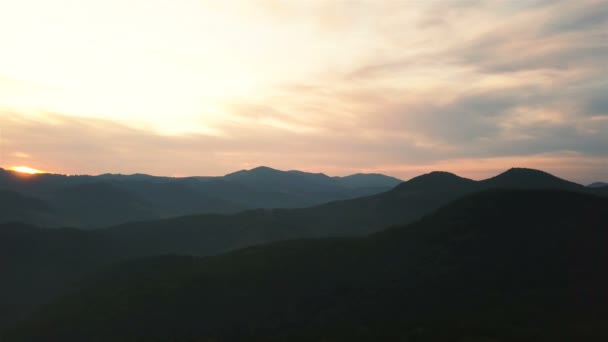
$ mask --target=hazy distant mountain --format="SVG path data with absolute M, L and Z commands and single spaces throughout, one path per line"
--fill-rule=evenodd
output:
M 360 173 L 352 175 L 343 177 L 334 177 L 340 185 L 350 188 L 362 188 L 385 187 L 392 187 L 396 186 L 402 182 L 402 180 L 393 177 L 387 176 L 380 174 L 364 174 Z
M 359 174 L 343 177 L 330 177 L 322 173 L 309 173 L 295 170 L 287 171 L 282 171 L 263 166 L 249 170 L 243 170 L 226 175 L 224 178 L 258 190 L 294 193 L 337 192 L 344 191 L 345 188 L 352 189 L 382 188 L 387 189 L 395 186 L 402 182 L 401 180 L 391 177 L 379 174 Z
M 106 182 L 97 182 L 93 183 L 89 183 L 67 186 L 52 193 L 54 205 L 61 209 L 65 214 L 73 219 L 75 224 L 87 227 L 92 227 L 116 224 L 118 222 L 141 220 L 148 218 L 161 218 L 162 216 L 156 213 L 156 209 L 152 204 L 122 188 Z
M 307 192 L 305 193 L 324 192 L 336 192 L 342 189 L 331 177 L 321 173 L 316 174 L 297 171 L 280 171 L 264 166 L 253 169 L 240 171 L 226 175 L 224 178 L 228 180 L 237 182 L 241 184 L 257 190 L 275 192 L 298 193 Z
M 482 181 L 482 184 L 489 187 L 499 187 L 518 188 L 537 189 L 548 188 L 580 191 L 583 187 L 579 184 L 567 181 L 552 175 L 543 171 L 524 168 L 513 168 L 492 178 Z
M 0 190 L 0 223 L 4 223 L 14 221 L 25 221 L 35 223 L 41 225 L 49 225 L 66 224 L 59 213 L 53 208 L 45 202 L 39 199 L 26 196 L 16 192 L 7 190 Z
M 132 256 L 141 256 L 172 253 L 199 255 L 217 254 L 233 249 L 280 240 L 311 237 L 344 236 L 367 235 L 392 225 L 405 224 L 417 220 L 450 202 L 473 192 L 496 188 L 525 188 L 525 184 L 529 184 L 530 188 L 561 189 L 584 192 L 586 188 L 544 173 L 521 169 L 513 169 L 489 180 L 475 181 L 444 172 L 434 172 L 414 178 L 385 193 L 348 200 L 337 201 L 313 207 L 298 209 L 269 209 L 251 210 L 232 215 L 210 215 L 188 216 L 158 221 L 129 223 L 95 232 L 110 238 L 119 241 Z M 514 179 L 521 180 L 522 184 L 514 183 Z M 532 175 L 533 183 L 525 175 Z
M 478 182 L 466 178 L 460 177 L 452 173 L 440 171 L 435 171 L 430 173 L 415 177 L 397 186 L 393 191 L 401 193 L 412 193 L 416 194 L 422 192 L 435 194 L 438 192 L 446 192 L 448 193 L 465 189 L 469 190 L 478 186 Z M 501 186 L 503 185 L 494 185 L 494 187 Z
M 608 284 L 605 266 L 608 261 L 608 199 L 576 192 L 545 190 L 494 190 L 473 195 L 457 201 L 414 224 L 390 229 L 366 238 L 287 241 L 238 251 L 214 258 L 162 257 L 122 264 L 91 278 L 82 289 L 48 307 L 5 335 L 11 341 L 151 340 L 286 341 L 388 341 L 398 336 L 404 340 L 427 341 L 599 341 L 608 338 L 608 296 L 604 295 Z M 457 187 L 467 182 L 446 174 L 434 174 L 416 180 L 422 184 L 435 177 L 447 180 Z
M 143 256 L 168 253 L 181 253 L 197 255 L 207 255 L 220 253 L 233 249 L 280 240 L 309 237 L 344 236 L 365 235 L 393 225 L 410 223 L 454 200 L 473 192 L 495 188 L 541 188 L 586 191 L 586 188 L 539 171 L 520 169 L 512 169 L 496 177 L 482 181 L 475 181 L 444 172 L 433 172 L 402 183 L 390 191 L 375 195 L 348 200 L 336 201 L 312 207 L 297 209 L 264 209 L 244 211 L 233 215 L 210 214 L 128 223 L 95 232 L 120 243 L 131 256 Z M 100 196 L 98 201 L 79 205 L 71 203 L 86 216 L 90 207 L 98 205 L 115 197 L 123 199 L 107 206 L 117 205 L 110 211 L 120 215 L 133 215 L 122 220 L 141 218 L 150 207 L 147 203 L 137 198 L 110 193 L 105 196 L 103 189 L 98 189 Z M 74 196 L 74 200 L 93 195 L 94 191 L 89 195 Z M 237 184 L 235 191 L 241 191 Z M 224 187 L 214 182 L 215 186 Z
M 195 213 L 234 213 L 249 208 L 248 206 L 231 202 L 230 198 L 241 196 L 241 198 L 246 196 L 244 192 L 248 190 L 238 186 L 234 186 L 222 180 L 213 180 L 203 183 L 197 179 L 189 178 L 185 178 L 164 182 L 149 182 L 145 181 L 137 182 L 122 182 L 120 186 L 152 204 L 160 218 L 185 215 Z M 153 219 L 153 217 L 149 217 L 146 219 Z
M 169 177 L 165 177 L 153 176 L 145 174 L 139 174 L 141 173 L 127 175 L 121 174 L 113 174 L 107 173 L 97 176 L 92 176 L 102 180 L 107 180 L 105 181 L 112 180 L 123 181 L 127 180 L 131 181 L 150 182 L 160 183 L 169 182 L 175 178 Z
M 69 269 L 63 270 L 64 265 L 80 265 L 81 260 L 107 261 L 164 254 L 211 255 L 249 246 L 287 239 L 338 236 L 362 236 L 391 226 L 413 222 L 454 200 L 471 193 L 486 189 L 516 187 L 511 177 L 527 182 L 528 170 L 511 170 L 506 173 L 509 177 L 495 177 L 490 181 L 475 181 L 444 172 L 434 172 L 414 178 L 385 193 L 349 200 L 337 201 L 313 207 L 300 209 L 267 209 L 251 210 L 232 215 L 209 214 L 151 221 L 135 222 L 89 232 L 77 230 L 43 230 L 31 228 L 24 235 L 24 240 L 13 241 L 9 236 L 0 237 L 0 251 L 18 247 L 20 253 L 32 256 L 28 265 L 49 265 L 40 269 L 59 269 L 69 273 Z M 65 277 L 54 277 L 53 272 L 47 273 L 27 265 L 18 269 L 19 277 L 6 276 L 4 286 L 33 290 L 28 284 L 57 283 L 35 295 L 51 298 L 56 291 L 66 286 Z M 547 174 L 533 173 L 542 176 L 531 183 L 535 188 L 539 184 L 545 184 L 555 188 L 572 188 L 576 191 L 589 191 L 583 186 L 576 186 Z M 221 179 L 205 182 L 209 188 L 227 189 L 223 182 L 229 183 L 234 194 L 245 194 L 247 188 L 240 184 Z M 150 202 L 140 202 L 140 197 L 125 197 L 116 203 L 146 207 Z M 78 238 L 96 246 L 70 254 L 70 243 L 80 244 Z M 148 184 L 130 183 L 129 194 L 136 193 L 142 194 L 141 189 L 151 189 Z M 13 267 L 20 265 L 19 258 L 6 253 L 5 260 L 12 260 Z M 156 184 L 171 187 L 168 191 L 181 191 L 175 182 Z M 104 183 L 92 183 L 76 190 L 105 187 Z M 115 195 L 100 196 L 100 202 L 112 200 Z M 49 242 L 42 245 L 29 243 L 28 239 Z M 87 268 L 73 267 L 75 272 L 80 274 L 86 272 Z M 82 213 L 87 213 L 86 207 L 97 203 L 93 201 L 83 205 Z M 61 258 L 55 259 L 54 255 L 59 248 L 68 254 L 57 254 Z M 108 194 L 118 190 L 112 188 L 98 191 Z M 171 195 L 157 197 L 171 199 Z M 93 196 L 96 191 L 92 191 L 86 196 Z M 159 193 L 157 188 L 150 193 Z M 195 192 L 188 196 L 199 196 Z
M 129 223 L 106 229 L 101 229 L 96 232 L 120 241 L 131 254 L 139 256 L 174 253 L 180 253 L 196 255 L 207 255 L 220 253 L 230 250 L 273 241 L 307 237 L 344 236 L 363 235 L 385 228 L 391 225 L 408 223 L 420 218 L 447 203 L 466 194 L 483 189 L 478 182 L 441 172 L 434 172 L 408 181 L 387 192 L 371 196 L 341 201 L 337 201 L 313 207 L 298 209 L 263 209 L 246 211 L 233 215 L 211 215 L 189 216 L 158 221 Z
M 595 188 L 604 187 L 608 187 L 608 183 L 600 182 L 596 182 L 589 184 L 588 187 Z
M 109 228 L 86 232 L 78 230 L 51 230 L 29 229 L 22 241 L 15 241 L 8 237 L 0 237 L 0 250 L 18 248 L 20 253 L 33 256 L 27 265 L 17 269 L 19 276 L 10 276 L 9 272 L 0 272 L 7 275 L 4 286 L 31 290 L 28 284 L 56 283 L 55 287 L 50 286 L 47 293 L 46 287 L 34 297 L 47 295 L 50 299 L 57 289 L 65 288 L 67 282 L 61 277 L 53 277 L 53 272 L 36 271 L 30 265 L 39 265 L 41 257 L 46 270 L 63 269 L 64 265 L 79 264 L 81 259 L 99 262 L 99 258 L 108 261 L 165 254 L 213 255 L 240 248 L 288 239 L 349 236 L 361 236 L 393 226 L 414 222 L 452 201 L 471 193 L 494 188 L 522 188 L 512 180 L 518 179 L 534 188 L 542 187 L 571 190 L 581 192 L 591 192 L 591 189 L 545 174 L 528 170 L 514 169 L 488 181 L 475 181 L 444 172 L 434 172 L 411 179 L 384 193 L 348 200 L 336 201 L 313 207 L 298 209 L 266 209 L 250 210 L 230 215 L 209 214 L 123 224 Z M 234 194 L 248 194 L 246 186 L 218 178 L 204 183 L 210 188 L 226 189 L 226 182 Z M 91 244 L 100 244 L 70 255 L 70 243 L 79 243 L 78 239 L 83 239 Z M 130 183 L 129 193 L 139 194 L 134 199 L 155 197 L 142 195 L 141 189 L 151 189 L 148 184 Z M 168 191 L 180 191 L 180 183 L 170 182 L 157 185 L 172 187 Z M 57 247 L 51 243 L 42 245 L 27 243 L 28 239 L 39 241 L 56 241 Z M 13 268 L 22 264 L 7 251 L 5 258 L 12 261 Z M 59 253 L 60 259 L 53 259 L 58 247 L 67 254 Z M 184 186 L 189 189 L 187 184 L 196 180 L 184 180 Z M 74 266 L 75 272 L 87 272 L 86 267 L 80 271 Z M 532 175 L 533 182 L 523 175 Z M 13 293 L 0 291 L 0 295 Z M 171 195 L 158 197 L 170 199 Z M 49 277 L 45 282 L 39 277 Z M 196 192 L 188 196 L 199 196 Z M 150 193 L 158 193 L 158 188 Z M 260 193 L 250 192 L 252 196 Z
M 114 253 L 124 254 L 124 252 L 115 250 L 112 242 L 85 230 L 61 228 L 53 229 L 39 228 L 19 223 L 0 224 L 0 273 L 2 277 L 0 284 L 0 329 L 5 325 L 16 321 L 24 314 L 65 292 L 71 284 L 79 279 L 84 275 L 112 262 L 118 260 L 125 260 Z
M 221 177 L 192 177 L 182 178 L 158 177 L 142 174 L 127 175 L 105 174 L 98 176 L 70 176 L 50 174 L 27 175 L 0 169 L 0 188 L 21 193 L 26 196 L 42 200 L 61 210 L 61 220 L 29 220 L 30 216 L 21 216 L 25 222 L 49 225 L 67 225 L 79 227 L 99 227 L 137 220 L 151 220 L 193 214 L 216 213 L 235 213 L 242 210 L 256 208 L 291 208 L 312 206 L 331 201 L 358 197 L 383 192 L 393 187 L 400 180 L 378 175 L 369 176 L 369 182 L 357 176 L 359 186 L 345 178 L 332 178 L 322 174 L 315 174 L 296 171 L 280 171 L 264 167 L 238 172 Z

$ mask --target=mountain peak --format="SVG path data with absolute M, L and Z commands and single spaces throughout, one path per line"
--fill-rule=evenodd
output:
M 516 167 L 512 167 L 506 171 L 498 175 L 498 176 L 505 175 L 517 175 L 538 176 L 547 176 L 556 177 L 544 171 L 536 169 L 528 168 Z
M 514 167 L 494 177 L 493 177 L 481 182 L 496 187 L 516 187 L 539 188 L 546 188 L 550 187 L 554 188 L 575 190 L 583 186 L 563 179 L 562 179 L 544 171 L 534 169 Z
M 231 177 L 255 174 L 266 174 L 281 173 L 285 171 L 282 171 L 265 166 L 259 166 L 251 169 L 244 169 L 234 172 L 225 175 L 224 177 L 230 178 Z
M 462 180 L 466 179 L 464 178 L 452 173 L 444 171 L 432 171 L 432 172 L 415 177 L 409 180 L 408 182 L 422 182 L 448 180 Z
M 527 177 L 535 177 L 545 178 L 560 179 L 559 178 L 547 172 L 535 169 L 527 168 L 516 167 L 512 167 L 506 171 L 492 178 L 504 178 Z
M 431 190 L 443 190 L 473 184 L 475 181 L 461 177 L 452 173 L 443 171 L 434 171 L 432 172 L 415 177 L 399 185 L 394 189 L 395 191 L 424 190 L 426 191 Z
M 267 166 L 264 166 L 262 165 L 249 170 L 250 172 L 257 171 L 268 171 L 279 172 L 281 171 Z
M 328 178 L 330 177 L 325 174 L 320 172 L 316 173 L 308 172 L 297 170 L 290 170 L 286 172 L 293 174 L 306 175 L 319 176 L 324 177 L 328 177 Z
M 250 188 L 268 192 L 293 193 L 339 191 L 342 189 L 333 179 L 323 174 L 318 174 L 292 170 L 293 171 L 283 171 L 264 166 L 260 166 L 253 169 L 239 171 L 225 176 L 227 180 L 238 182 Z

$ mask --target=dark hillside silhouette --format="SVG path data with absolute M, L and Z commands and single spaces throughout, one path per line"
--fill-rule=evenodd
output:
M 0 285 L 0 327 L 19 319 L 25 313 L 59 295 L 68 289 L 70 284 L 76 281 L 82 276 L 114 261 L 123 259 L 114 254 L 118 252 L 113 246 L 112 242 L 83 230 L 66 228 L 50 229 L 40 228 L 19 223 L 0 224 L 0 271 L 2 278 Z
M 29 197 L 13 191 L 5 190 L 0 190 L 0 223 L 4 223 L 14 221 L 28 221 L 43 225 L 62 224 L 61 220 L 53 208 L 47 203 L 37 198 Z
M 85 288 L 47 307 L 7 334 L 10 341 L 31 341 L 55 339 L 70 341 L 89 339 L 120 341 L 157 339 L 162 340 L 366 341 L 393 340 L 397 335 L 407 341 L 543 341 L 605 340 L 608 336 L 608 297 L 605 292 L 608 281 L 604 266 L 608 261 L 608 199 L 576 192 L 545 190 L 492 190 L 468 196 L 409 226 L 396 227 L 364 238 L 297 240 L 250 248 L 212 258 L 162 257 L 121 264 L 91 278 Z
M 231 215 L 208 214 L 167 219 L 127 223 L 108 228 L 91 231 L 69 230 L 74 235 L 92 242 L 100 241 L 100 246 L 69 254 L 72 235 L 65 237 L 63 230 L 30 229 L 23 233 L 25 237 L 40 240 L 56 241 L 57 246 L 50 242 L 42 247 L 5 236 L 0 239 L 0 249 L 19 245 L 21 255 L 31 255 L 31 260 L 23 267 L 11 269 L 19 271 L 19 276 L 7 271 L 3 287 L 22 288 L 24 292 L 15 293 L 0 291 L 0 296 L 12 296 L 11 300 L 24 297 L 41 298 L 53 298 L 62 289 L 69 285 L 66 279 L 75 279 L 97 268 L 74 268 L 73 275 L 53 277 L 53 272 L 39 273 L 34 265 L 50 265 L 46 269 L 63 269 L 65 264 L 78 263 L 80 259 L 90 259 L 103 264 L 127 259 L 166 254 L 183 254 L 201 256 L 214 255 L 249 246 L 290 239 L 351 236 L 363 236 L 396 225 L 401 225 L 413 222 L 458 198 L 495 186 L 499 188 L 509 187 L 495 180 L 491 183 L 466 179 L 446 172 L 434 172 L 411 179 L 384 193 L 350 200 L 338 201 L 304 209 L 268 209 L 250 210 Z M 571 183 L 539 172 L 551 182 L 538 179 L 530 185 L 549 184 L 557 189 L 574 187 L 577 192 L 589 192 L 588 188 L 581 186 L 573 187 Z M 39 279 L 36 283 L 55 283 L 54 287 L 40 289 L 36 296 L 29 295 L 29 279 Z M 15 265 L 20 265 L 22 256 L 12 255 L 8 252 L 4 257 Z M 57 247 L 69 251 L 60 258 L 55 258 L 54 251 Z M 170 191 L 179 191 L 178 184 L 162 183 L 157 186 L 168 186 Z M 242 186 L 234 183 L 230 183 L 237 193 Z M 96 254 L 100 250 L 107 250 L 105 255 Z M 223 180 L 214 180 L 211 182 L 228 182 Z M 68 268 L 61 272 L 73 272 Z
M 46 220 L 38 220 L 33 216 L 21 216 L 21 221 L 49 226 L 61 226 L 66 225 L 85 228 L 95 228 L 137 220 L 152 220 L 186 215 L 212 213 L 228 214 L 255 208 L 291 208 L 306 207 L 336 200 L 353 198 L 387 191 L 401 181 L 395 178 L 379 175 L 357 175 L 357 183 L 349 182 L 349 178 L 334 177 L 297 171 L 282 171 L 262 167 L 251 170 L 245 170 L 221 177 L 190 177 L 182 178 L 158 177 L 142 174 L 127 175 L 107 174 L 96 176 L 70 176 L 50 174 L 29 175 L 0 169 L 0 190 L 7 190 L 44 201 L 59 210 L 54 217 Z
M 68 186 L 54 192 L 54 199 L 53 203 L 65 213 L 65 216 L 69 216 L 73 217 L 75 224 L 79 223 L 86 227 L 101 225 L 110 225 L 116 222 L 121 222 L 139 220 L 145 219 L 149 217 L 163 217 L 155 213 L 155 207 L 144 199 L 137 196 L 119 187 L 109 183 L 103 182 L 94 182 Z
M 340 191 L 342 188 L 331 178 L 322 173 L 314 174 L 297 171 L 281 171 L 262 166 L 251 170 L 244 170 L 229 174 L 224 177 L 225 178 L 258 190 L 277 192 L 325 192 Z
M 444 172 L 434 172 L 414 178 L 385 193 L 349 200 L 333 202 L 314 207 L 299 209 L 263 209 L 242 212 L 234 215 L 213 215 L 191 216 L 152 222 L 135 222 L 97 231 L 97 233 L 113 237 L 125 244 L 125 248 L 138 255 L 151 255 L 167 253 L 181 253 L 195 255 L 208 255 L 220 253 L 233 249 L 280 240 L 308 237 L 347 236 L 365 235 L 393 225 L 410 223 L 446 204 L 465 195 L 481 190 L 495 188 L 526 188 L 571 189 L 585 191 L 584 187 L 538 171 L 514 169 L 486 181 L 475 181 Z M 532 182 L 525 177 L 532 174 Z
M 481 182 L 484 187 L 526 188 L 528 189 L 539 188 L 537 189 L 549 188 L 569 190 L 580 191 L 583 187 L 578 183 L 570 182 L 554 176 L 546 172 L 538 170 L 523 168 L 512 168 L 503 173 L 491 178 L 485 180 Z
M 397 185 L 402 182 L 401 180 L 391 177 L 380 174 L 365 174 L 360 173 L 352 175 L 343 177 L 334 177 L 340 185 L 351 188 L 361 188 L 384 187 L 393 187 Z

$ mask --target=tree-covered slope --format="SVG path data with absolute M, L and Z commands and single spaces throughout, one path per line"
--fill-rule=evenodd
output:
M 315 207 L 300 209 L 251 210 L 232 215 L 212 215 L 188 216 L 171 219 L 137 222 L 88 232 L 77 230 L 56 230 L 48 231 L 32 227 L 21 232 L 22 236 L 1 234 L 10 228 L 19 230 L 20 225 L 7 225 L 0 227 L 0 249 L 4 250 L 4 257 L 10 268 L 0 270 L 4 277 L 0 289 L 19 289 L 19 291 L 0 291 L 0 303 L 17 303 L 13 306 L 7 305 L 0 308 L 0 327 L 69 288 L 71 281 L 96 270 L 95 266 L 128 259 L 165 254 L 181 254 L 202 256 L 218 254 L 244 247 L 287 239 L 350 236 L 361 236 L 378 231 L 389 226 L 410 223 L 446 204 L 467 194 L 490 187 L 484 182 L 477 182 L 443 172 L 434 172 L 410 180 L 385 193 L 351 200 L 333 202 Z M 105 183 L 86 182 L 76 189 L 80 192 L 102 186 L 109 194 L 123 191 Z M 73 202 L 82 207 L 80 215 L 87 215 L 86 207 L 101 201 L 113 201 L 112 196 L 95 196 L 95 191 L 87 191 L 94 198 L 88 203 Z M 161 179 L 155 179 L 154 186 L 170 193 L 181 191 L 177 183 L 167 183 Z M 551 178 L 553 187 L 572 186 L 569 182 L 538 172 L 542 176 Z M 149 185 L 137 185 L 142 180 L 140 176 L 124 176 L 133 179 L 131 191 L 139 191 Z M 87 244 L 96 245 L 85 249 L 79 247 L 73 236 L 88 240 Z M 64 266 L 92 259 L 91 266 L 71 268 Z M 116 212 L 126 215 L 136 215 L 137 211 L 130 212 L 126 206 Z M 45 244 L 30 244 L 27 239 L 49 242 Z M 31 284 L 54 284 L 50 286 L 36 287 Z M 131 205 L 137 206 L 139 196 L 135 198 Z M 196 198 L 197 193 L 189 193 L 187 197 Z M 117 200 L 111 205 L 118 205 L 126 202 Z M 24 255 L 29 257 L 27 262 L 23 262 Z M 216 180 L 207 182 L 211 184 L 221 182 Z M 61 248 L 63 253 L 52 252 Z M 519 174 L 517 169 L 510 174 Z M 490 185 L 501 187 L 500 183 Z M 238 185 L 233 191 L 240 191 Z M 216 185 L 221 188 L 226 188 L 221 184 Z
M 401 340 L 406 341 L 560 341 L 603 340 L 607 338 L 608 300 L 605 291 L 608 281 L 604 266 L 608 261 L 608 199 L 573 192 L 538 190 L 516 191 L 494 190 L 468 196 L 411 225 L 394 228 L 363 238 L 288 241 L 236 251 L 226 255 L 199 259 L 190 257 L 162 257 L 121 264 L 91 279 L 85 288 L 47 307 L 5 335 L 8 341 L 50 340 L 147 341 L 151 340 L 200 341 L 254 340 L 351 341 Z
M 0 169 L 0 191 L 5 190 L 42 201 L 57 209 L 57 219 L 40 220 L 35 215 L 22 215 L 17 217 L 21 222 L 56 227 L 65 225 L 84 228 L 96 228 L 139 220 L 153 220 L 186 215 L 211 213 L 228 214 L 255 208 L 296 208 L 312 206 L 336 200 L 341 200 L 381 193 L 390 189 L 401 181 L 390 177 L 379 175 L 356 175 L 356 181 L 348 177 L 329 177 L 325 175 L 298 171 L 282 171 L 262 167 L 251 170 L 244 170 L 221 177 L 190 177 L 182 178 L 160 177 L 139 174 L 131 175 L 106 174 L 97 176 L 71 176 L 55 174 L 26 174 Z M 4 217 L 0 211 L 0 222 Z M 17 208 L 22 211 L 28 208 Z
M 54 225 L 67 223 L 64 217 L 54 208 L 44 201 L 37 198 L 26 196 L 17 192 L 6 190 L 0 190 L 0 223 L 4 223 L 16 221 L 21 222 L 30 222 L 41 225 Z

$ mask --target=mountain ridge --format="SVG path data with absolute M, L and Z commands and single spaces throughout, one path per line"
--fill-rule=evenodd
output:
M 398 336 L 419 341 L 523 341 L 547 341 L 600 340 L 608 335 L 604 322 L 608 317 L 608 297 L 603 294 L 608 282 L 603 266 L 608 260 L 605 244 L 608 240 L 608 198 L 564 190 L 514 190 L 494 189 L 472 194 L 451 203 L 413 224 L 391 228 L 364 238 L 293 240 L 239 250 L 219 257 L 198 258 L 173 256 L 148 259 L 120 264 L 89 280 L 89 285 L 39 312 L 7 335 L 17 341 L 28 338 L 34 341 L 52 337 L 75 342 L 85 336 L 108 340 L 204 338 L 235 341 L 246 340 L 284 341 L 337 340 L 378 341 Z
M 0 294 L 14 293 L 10 298 L 0 298 L 7 301 L 28 298 L 50 298 L 56 295 L 58 290 L 66 288 L 65 279 L 75 279 L 77 274 L 85 274 L 88 269 L 82 260 L 88 260 L 95 265 L 129 259 L 164 254 L 185 254 L 201 256 L 217 255 L 242 248 L 290 239 L 338 237 L 362 237 L 393 226 L 414 223 L 450 202 L 479 191 L 503 188 L 501 184 L 470 180 L 444 173 L 433 173 L 418 177 L 383 193 L 349 200 L 335 201 L 308 208 L 292 209 L 260 209 L 243 211 L 236 214 L 207 214 L 128 223 L 91 231 L 71 230 L 69 236 L 63 236 L 62 230 L 38 228 L 25 235 L 21 240 L 7 235 L 0 238 L 0 250 L 8 251 L 17 246 L 25 253 L 31 254 L 29 266 L 16 270 L 20 277 L 11 277 L 9 271 L 3 272 L 7 280 L 2 286 L 11 288 L 13 292 L 0 290 Z M 62 270 L 64 277 L 45 278 L 44 268 Z M 75 255 L 56 252 L 73 250 L 72 245 L 88 245 L 91 246 Z M 37 296 L 28 291 L 33 284 L 49 284 L 49 290 L 36 288 Z M 591 193 L 591 189 L 581 186 L 574 192 Z M 7 254 L 3 260 L 21 260 L 16 256 Z M 28 239 L 48 242 L 44 245 L 32 244 Z M 14 289 L 23 289 L 24 293 L 17 296 Z M 432 182 L 447 179 L 448 184 Z M 49 265 L 39 269 L 32 265 Z M 22 284 L 18 279 L 31 279 Z M 428 184 L 426 191 L 420 184 Z M 565 187 L 571 184 L 564 180 Z M 63 265 L 74 265 L 67 269 Z
M 23 174 L 13 171 L 0 169 L 0 189 L 12 191 L 43 201 L 52 207 L 60 207 L 60 212 L 54 213 L 56 217 L 43 221 L 38 219 L 29 223 L 46 224 L 52 227 L 67 225 L 85 228 L 97 228 L 137 220 L 150 220 L 187 215 L 209 213 L 236 213 L 243 210 L 258 208 L 294 208 L 311 206 L 336 200 L 353 198 L 383 192 L 393 187 L 399 180 L 387 177 L 383 179 L 384 183 L 378 184 L 377 177 L 368 185 L 364 179 L 352 186 L 344 186 L 332 178 L 322 174 L 316 174 L 297 171 L 281 171 L 265 167 L 257 167 L 253 172 L 249 170 L 240 171 L 223 177 L 187 177 L 179 178 L 151 176 L 144 174 L 123 175 L 119 174 L 104 174 L 97 176 L 80 175 L 72 176 L 53 174 Z M 118 208 L 111 210 L 99 201 L 105 197 L 108 205 L 123 203 L 124 211 L 120 214 Z M 90 184 L 97 184 L 100 196 L 96 196 L 89 191 L 83 190 L 96 186 Z M 109 199 L 105 196 L 112 188 L 115 193 L 115 199 Z M 82 188 L 80 196 L 74 200 L 74 188 Z M 27 216 L 21 218 L 27 222 Z
M 592 183 L 586 186 L 589 187 L 595 188 L 598 187 L 608 187 L 608 183 L 602 182 L 596 182 Z

